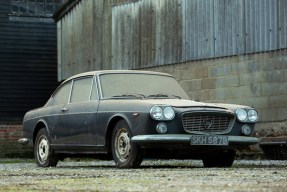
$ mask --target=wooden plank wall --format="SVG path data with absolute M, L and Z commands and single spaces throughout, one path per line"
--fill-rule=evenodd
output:
M 21 123 L 25 112 L 34 108 L 43 106 L 51 94 L 58 84 L 57 79 L 57 66 L 56 43 L 56 27 L 55 23 L 39 22 L 13 21 L 9 20 L 10 6 L 10 1 L 0 1 L 0 124 L 4 124 L 16 122 Z
M 268 51 L 287 48 L 287 0 L 281 0 L 174 0 L 81 0 L 74 8 L 58 21 L 58 26 L 61 36 L 58 42 L 61 48 L 59 52 L 61 71 L 59 75 L 59 80 L 65 79 L 70 76 L 84 71 L 104 69 L 136 69 L 184 62 L 189 61 L 236 55 Z
M 102 0 L 96 1 L 86 0 L 82 0 L 68 13 L 58 21 L 58 34 L 62 34 L 58 39 L 58 62 L 61 67 L 58 74 L 58 80 L 62 80 L 80 72 L 88 71 L 92 70 L 109 69 L 111 68 L 111 60 L 112 56 L 111 45 L 112 38 L 111 37 L 111 20 L 112 22 L 111 16 L 112 0 Z
M 287 48 L 286 37 L 287 31 L 286 27 L 287 23 L 286 15 L 287 11 L 287 3 L 283 0 L 236 0 L 232 1 L 228 0 L 143 0 L 112 7 L 112 15 L 113 19 L 112 26 L 113 52 L 112 69 L 133 69 L 196 60 L 258 52 Z M 130 57 L 123 49 L 127 50 L 129 49 L 134 51 L 134 57 Z

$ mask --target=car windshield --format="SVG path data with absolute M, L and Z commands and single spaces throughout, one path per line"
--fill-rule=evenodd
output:
M 126 74 L 104 74 L 100 75 L 100 81 L 102 92 L 103 98 L 141 98 L 168 99 L 172 98 L 173 99 L 189 99 L 188 95 L 185 92 L 182 88 L 174 78 L 169 76 L 149 74 L 130 74 L 124 73 Z

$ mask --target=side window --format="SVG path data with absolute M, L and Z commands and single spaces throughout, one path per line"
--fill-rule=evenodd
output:
M 70 94 L 71 82 L 69 82 L 65 84 L 59 89 L 58 90 L 54 95 L 53 98 L 53 105 L 66 104 L 68 103 L 69 95 Z
M 73 103 L 74 102 L 89 101 L 91 90 L 92 82 L 93 78 L 91 77 L 87 78 L 85 78 L 74 80 L 73 85 L 71 96 L 71 101 L 69 102 Z
M 96 79 L 94 79 L 93 84 L 91 96 L 91 100 L 98 100 L 99 99 L 97 85 Z

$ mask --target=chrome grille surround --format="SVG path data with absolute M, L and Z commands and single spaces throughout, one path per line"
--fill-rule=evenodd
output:
M 199 112 L 187 112 L 182 114 L 182 122 L 184 130 L 189 133 L 205 133 L 220 134 L 224 134 L 230 132 L 235 120 L 235 116 L 229 113 Z

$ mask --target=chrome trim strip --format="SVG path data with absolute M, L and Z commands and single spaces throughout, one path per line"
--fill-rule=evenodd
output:
M 190 140 L 192 135 L 188 134 L 160 134 L 156 135 L 141 135 L 133 136 L 131 139 L 132 142 L 139 143 L 158 143 L 175 142 L 190 143 Z M 238 136 L 230 136 L 226 135 L 228 138 L 230 144 L 257 144 L 259 141 L 259 139 L 254 137 Z M 217 135 L 215 134 L 204 134 L 207 135 Z

